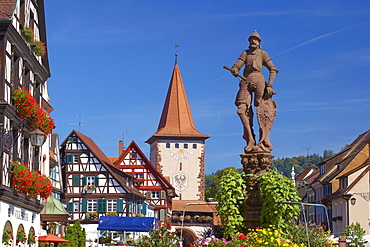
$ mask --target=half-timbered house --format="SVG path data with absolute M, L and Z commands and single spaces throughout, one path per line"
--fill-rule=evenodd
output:
M 77 131 L 73 130 L 61 144 L 61 148 L 62 170 L 64 182 L 64 203 L 67 204 L 67 211 L 71 214 L 70 223 L 78 219 L 81 223 L 88 233 L 97 232 L 97 229 L 99 216 L 130 216 L 133 214 L 146 214 L 147 206 L 145 202 L 145 196 L 133 186 L 133 178 L 124 172 L 116 168 L 110 160 L 101 150 L 92 139 Z
M 156 214 L 161 222 L 168 220 L 171 221 L 172 207 L 172 198 L 176 196 L 173 187 L 168 180 L 159 173 L 153 166 L 135 142 L 132 141 L 115 163 L 115 167 L 134 177 L 134 185 L 140 192 L 146 196 L 148 202 L 154 205 Z
M 17 90 L 22 89 L 29 92 L 30 97 L 28 99 L 42 114 L 50 113 L 53 109 L 49 103 L 50 99 L 48 93 L 47 80 L 50 76 L 47 50 L 45 17 L 43 0 L 8 0 L 0 2 L 0 210 L 0 234 L 5 230 L 12 233 L 14 244 L 16 240 L 16 233 L 24 231 L 26 235 L 31 234 L 36 234 L 40 228 L 40 211 L 42 210 L 44 201 L 38 196 L 34 198 L 28 198 L 26 193 L 16 193 L 12 179 L 12 160 L 29 165 L 29 169 L 48 175 L 50 169 L 49 165 L 50 161 L 49 156 L 50 134 L 45 135 L 46 139 L 41 146 L 34 146 L 29 135 L 33 130 L 29 120 L 36 119 L 31 116 L 25 116 L 20 113 L 15 104 L 13 94 Z M 32 105 L 25 103 L 24 108 Z

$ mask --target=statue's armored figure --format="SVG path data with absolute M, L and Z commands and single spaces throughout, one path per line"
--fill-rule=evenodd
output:
M 246 141 L 245 153 L 254 152 L 270 152 L 273 148 L 273 147 L 269 139 L 269 133 L 276 115 L 276 102 L 271 100 L 272 95 L 276 93 L 272 88 L 272 86 L 278 70 L 274 65 L 271 59 L 266 51 L 262 50 L 260 45 L 261 41 L 260 35 L 255 30 L 250 36 L 248 40 L 250 44 L 248 50 L 243 51 L 236 63 L 232 67 L 230 71 L 235 76 L 241 76 L 244 80 L 240 81 L 240 88 L 236 97 L 235 104 L 238 108 L 237 112 L 242 122 L 244 130 L 243 137 Z M 257 143 L 255 139 L 255 135 L 253 129 L 253 121 L 252 98 L 255 107 L 257 107 L 257 116 L 259 124 L 259 142 Z M 267 84 L 262 74 L 263 65 L 269 70 L 269 79 Z M 239 70 L 244 66 L 243 76 L 239 75 Z M 252 96 L 254 93 L 254 100 Z

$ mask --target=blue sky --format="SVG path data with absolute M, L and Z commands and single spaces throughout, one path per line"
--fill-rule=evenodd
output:
M 121 131 L 125 131 L 124 141 L 127 146 L 133 139 L 149 158 L 149 145 L 144 142 L 156 132 L 173 68 L 177 44 L 178 61 L 187 93 L 196 128 L 201 132 L 211 136 L 206 142 L 206 174 L 230 166 L 241 167 L 239 155 L 243 153 L 242 126 L 236 112 L 234 101 L 239 81 L 221 67 L 233 65 L 243 50 L 247 49 L 249 35 L 256 29 L 261 36 L 263 49 L 267 51 L 279 71 L 273 87 L 277 92 L 273 99 L 277 101 L 277 117 L 271 131 L 271 140 L 274 147 L 272 154 L 277 158 L 289 157 L 314 153 L 322 154 L 325 149 L 337 152 L 346 144 L 350 143 L 359 135 L 369 129 L 370 111 L 369 83 L 370 73 L 370 5 L 369 0 L 347 1 L 318 1 L 314 0 L 294 1 L 233 1 L 195 1 L 73 0 L 56 1 L 45 0 L 47 31 L 47 43 L 52 77 L 48 81 L 51 103 L 55 110 L 51 115 L 55 120 L 57 132 L 62 142 L 73 128 L 78 130 L 79 116 L 82 114 L 80 131 L 93 139 L 108 157 L 116 157 L 118 152 L 118 142 L 122 137 Z

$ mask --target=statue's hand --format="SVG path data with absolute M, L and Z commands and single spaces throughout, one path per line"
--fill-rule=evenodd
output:
M 239 73 L 239 71 L 236 67 L 232 67 L 231 70 L 230 70 L 233 76 L 237 77 Z
M 266 90 L 269 97 L 273 95 L 274 93 L 274 91 L 271 86 L 267 86 L 269 87 L 266 87 Z

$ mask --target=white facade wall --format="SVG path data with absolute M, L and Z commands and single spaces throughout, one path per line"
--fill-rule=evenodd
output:
M 153 155 L 157 153 L 159 160 L 157 165 L 160 165 L 162 175 L 170 177 L 170 183 L 176 190 L 176 194 L 180 195 L 173 200 L 199 200 L 200 196 L 200 190 L 201 182 L 204 176 L 204 170 L 201 157 L 204 153 L 204 142 L 191 140 L 161 140 L 153 143 L 152 146 L 156 147 L 159 151 L 150 153 Z M 187 148 L 183 146 L 187 144 Z M 195 145 L 195 148 L 192 146 Z

